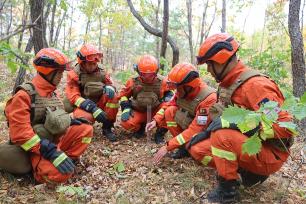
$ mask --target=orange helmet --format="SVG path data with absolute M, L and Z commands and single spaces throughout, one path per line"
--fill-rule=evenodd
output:
M 192 87 L 196 87 L 199 86 L 200 82 L 199 74 L 197 70 L 192 64 L 188 63 L 179 63 L 172 68 L 168 75 L 168 79 L 167 84 L 169 89 L 174 89 L 178 87 L 176 86 L 183 85 L 187 85 Z
M 33 61 L 33 65 L 36 70 L 40 73 L 47 75 L 54 71 L 60 70 L 64 71 L 65 70 L 69 71 L 73 68 L 70 66 L 70 62 L 67 56 L 60 51 L 54 48 L 42 48 L 36 55 Z
M 138 73 L 157 73 L 159 68 L 158 67 L 158 63 L 155 57 L 154 57 L 150 55 L 145 55 L 141 57 L 138 62 L 136 66 L 135 64 L 135 68 Z
M 215 34 L 207 38 L 204 43 L 200 46 L 199 52 L 197 58 L 197 64 L 203 64 L 207 62 L 208 61 L 214 61 L 220 64 L 223 64 L 231 58 L 237 51 L 239 47 L 239 43 L 230 35 L 226 33 L 218 33 L 220 34 Z
M 81 48 L 76 54 L 77 56 L 78 64 L 82 64 L 80 63 L 88 61 L 93 62 L 100 62 L 103 56 L 103 53 L 100 51 L 94 46 L 90 44 L 83 44 Z

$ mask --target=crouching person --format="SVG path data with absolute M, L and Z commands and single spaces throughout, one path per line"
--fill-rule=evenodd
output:
M 56 89 L 62 78 L 64 70 L 70 69 L 69 62 L 67 57 L 59 50 L 52 48 L 44 48 L 37 53 L 33 62 L 33 65 L 37 71 L 37 74 L 30 83 L 25 83 L 17 88 L 13 97 L 6 103 L 5 112 L 9 126 L 9 131 L 10 143 L 0 145 L 0 169 L 16 174 L 25 174 L 32 171 L 36 181 L 42 183 L 47 182 L 58 183 L 67 181 L 72 176 L 75 167 L 74 163 L 86 149 L 91 140 L 93 133 L 92 126 L 87 124 L 85 120 L 81 118 L 71 118 L 69 114 L 65 112 L 62 102 L 57 96 Z

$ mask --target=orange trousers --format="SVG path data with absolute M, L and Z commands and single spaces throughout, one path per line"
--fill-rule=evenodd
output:
M 288 157 L 289 153 L 280 151 L 275 149 L 268 145 L 264 144 L 263 145 L 260 152 L 258 154 L 250 156 L 247 154 L 242 154 L 242 146 L 248 137 L 244 135 L 240 132 L 235 130 L 227 129 L 221 129 L 211 133 L 211 141 L 213 157 L 216 167 L 217 171 L 219 175 L 228 180 L 234 179 L 238 179 L 238 175 L 237 171 L 239 167 L 247 170 L 253 173 L 261 175 L 269 175 L 279 170 Z
M 210 139 L 206 139 L 192 146 L 188 151 L 193 158 L 194 159 L 199 162 L 206 166 L 215 167 L 215 166 L 214 162 L 212 158 L 211 147 L 211 143 Z M 178 108 L 177 106 L 169 106 L 165 111 L 165 120 L 161 123 L 165 125 L 170 121 L 175 121 L 175 115 Z M 177 136 L 178 135 L 184 131 L 178 124 L 175 126 L 167 126 L 166 128 L 169 130 L 173 137 Z M 193 133 L 192 131 L 192 135 L 198 133 L 194 131 Z
M 105 95 L 103 95 L 97 103 L 97 106 L 103 110 L 107 115 L 108 120 L 112 122 L 115 122 L 118 111 L 119 106 L 117 97 L 112 98 L 114 99 L 110 99 Z M 73 112 L 73 114 L 75 118 L 79 118 L 81 117 L 85 118 L 92 123 L 96 122 L 95 121 L 95 119 L 93 117 L 92 113 L 87 112 L 79 108 L 75 108 Z
M 62 150 L 68 156 L 72 159 L 78 159 L 82 153 L 86 150 L 90 142 L 93 135 L 93 126 L 85 124 L 75 125 L 70 127 L 67 131 L 60 139 L 57 145 L 58 149 Z M 34 177 L 38 182 L 42 183 L 46 182 L 59 183 L 66 182 L 73 174 L 61 174 L 55 167 L 51 162 L 45 159 L 40 155 L 32 153 L 31 155 L 31 159 Z
M 130 117 L 127 121 L 121 121 L 120 125 L 126 130 L 130 132 L 138 132 L 136 131 L 140 130 L 141 126 L 146 124 L 147 122 L 148 113 L 151 119 L 152 119 L 155 114 L 156 114 L 159 109 L 159 107 L 153 109 L 152 110 L 151 114 L 147 112 L 141 112 L 133 109 L 132 111 L 132 115 Z

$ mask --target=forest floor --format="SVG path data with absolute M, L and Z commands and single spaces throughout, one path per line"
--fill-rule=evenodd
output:
M 30 176 L 16 177 L 0 170 L 0 203 L 118 203 L 123 204 L 134 203 L 206 203 L 205 196 L 216 184 L 216 174 L 213 169 L 200 165 L 189 158 L 174 160 L 167 157 L 158 165 L 153 165 L 151 161 L 153 154 L 161 147 L 145 137 L 141 139 L 132 138 L 124 135 L 120 135 L 120 141 L 113 143 L 108 142 L 101 133 L 101 126 L 96 123 L 94 138 L 88 149 L 81 158 L 77 166 L 75 175 L 66 183 L 59 186 L 36 184 Z M 263 184 L 245 189 L 241 188 L 242 203 L 285 203 L 289 204 L 306 203 L 306 166 L 301 155 L 304 135 L 297 138 L 295 144 L 292 148 L 291 156 L 279 171 L 268 178 Z M 2 113 L 5 102 L 8 98 L 14 82 L 13 76 L 8 73 L 1 73 L 0 78 L 0 109 Z M 6 122 L 3 115 L 0 115 L 0 143 L 7 141 L 8 133 Z

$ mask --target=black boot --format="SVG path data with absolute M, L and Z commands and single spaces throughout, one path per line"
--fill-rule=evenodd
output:
M 270 176 L 259 175 L 251 172 L 244 169 L 240 168 L 238 171 L 241 177 L 242 183 L 245 187 L 250 187 L 258 183 L 262 183 Z
M 164 143 L 164 135 L 167 133 L 168 129 L 166 128 L 158 128 L 155 134 L 153 139 L 156 144 L 159 144 Z
M 237 203 L 240 199 L 240 195 L 238 190 L 240 185 L 238 181 L 236 180 L 226 180 L 222 177 L 219 176 L 218 179 L 219 184 L 218 185 L 214 190 L 209 193 L 208 192 L 207 198 L 209 202 L 213 202 L 214 203 L 216 202 L 224 204 L 233 203 Z
M 176 159 L 180 159 L 186 157 L 190 156 L 189 155 L 189 152 L 186 150 L 184 146 L 181 146 L 177 151 L 171 154 L 170 155 L 171 158 Z
M 106 139 L 107 137 L 111 142 L 115 142 L 117 140 L 116 136 L 113 132 L 111 128 L 113 127 L 113 123 L 110 121 L 108 120 L 103 123 L 102 132 L 105 137 L 106 135 Z
M 133 134 L 134 137 L 138 139 L 139 139 L 145 136 L 145 126 L 143 125 L 141 125 L 141 127 L 138 131 Z

